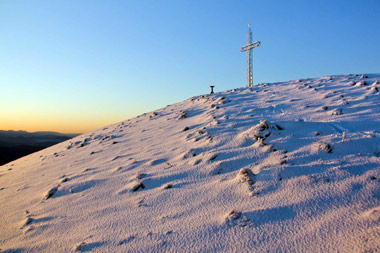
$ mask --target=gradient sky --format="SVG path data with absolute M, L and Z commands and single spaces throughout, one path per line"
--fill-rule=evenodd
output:
M 380 73 L 380 0 L 336 0 L 300 1 L 212 0 L 150 0 L 96 1 L 92 0 L 36 1 L 0 0 L 0 130 L 55 131 L 70 133 L 85 132 L 178 102 L 193 96 L 208 93 L 210 84 L 214 84 L 217 92 L 246 85 L 246 54 L 238 51 L 246 42 L 248 22 L 253 28 L 253 38 L 262 42 L 262 46 L 254 50 L 254 83 L 284 81 L 301 78 L 316 77 L 332 74 L 363 73 Z

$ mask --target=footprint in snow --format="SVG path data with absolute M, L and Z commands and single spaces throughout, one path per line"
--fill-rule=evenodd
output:
M 191 149 L 184 154 L 183 155 L 182 159 L 184 160 L 188 158 L 195 157 L 197 154 L 195 150 Z
M 90 180 L 76 183 L 71 185 L 69 190 L 67 190 L 71 193 L 79 193 L 87 190 L 101 183 L 106 180 L 101 179 L 103 180 Z M 63 192 L 59 194 L 60 196 L 64 194 L 64 192 Z
M 245 216 L 242 215 L 242 212 L 232 209 L 231 211 L 227 213 L 224 217 L 224 221 L 227 225 L 231 226 L 235 226 L 237 225 L 241 227 L 245 227 L 249 224 L 250 220 L 250 219 Z

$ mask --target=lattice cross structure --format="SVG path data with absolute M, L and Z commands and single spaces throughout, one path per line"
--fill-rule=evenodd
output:
M 248 87 L 252 86 L 253 85 L 253 81 L 252 68 L 253 70 L 252 63 L 252 49 L 260 46 L 261 44 L 261 42 L 260 41 L 252 42 L 252 34 L 250 26 L 250 24 L 248 24 L 248 34 L 247 45 L 241 47 L 240 51 L 243 52 L 247 51 L 247 81 Z

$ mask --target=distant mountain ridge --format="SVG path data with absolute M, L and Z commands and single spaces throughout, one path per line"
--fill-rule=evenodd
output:
M 65 134 L 54 132 L 34 132 L 7 130 L 0 130 L 0 165 L 4 164 L 24 156 L 43 149 L 61 142 L 65 141 L 74 137 L 79 134 Z

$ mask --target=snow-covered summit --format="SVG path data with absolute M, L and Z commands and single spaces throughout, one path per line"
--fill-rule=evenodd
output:
M 165 251 L 198 252 L 269 252 L 288 251 L 311 252 L 355 252 L 380 251 L 380 74 L 344 75 L 260 85 L 250 88 L 240 88 L 214 94 L 198 96 L 144 115 L 85 134 L 0 167 L 0 251 L 9 252 L 35 251 L 56 252 L 83 251 L 114 252 L 160 252 Z

